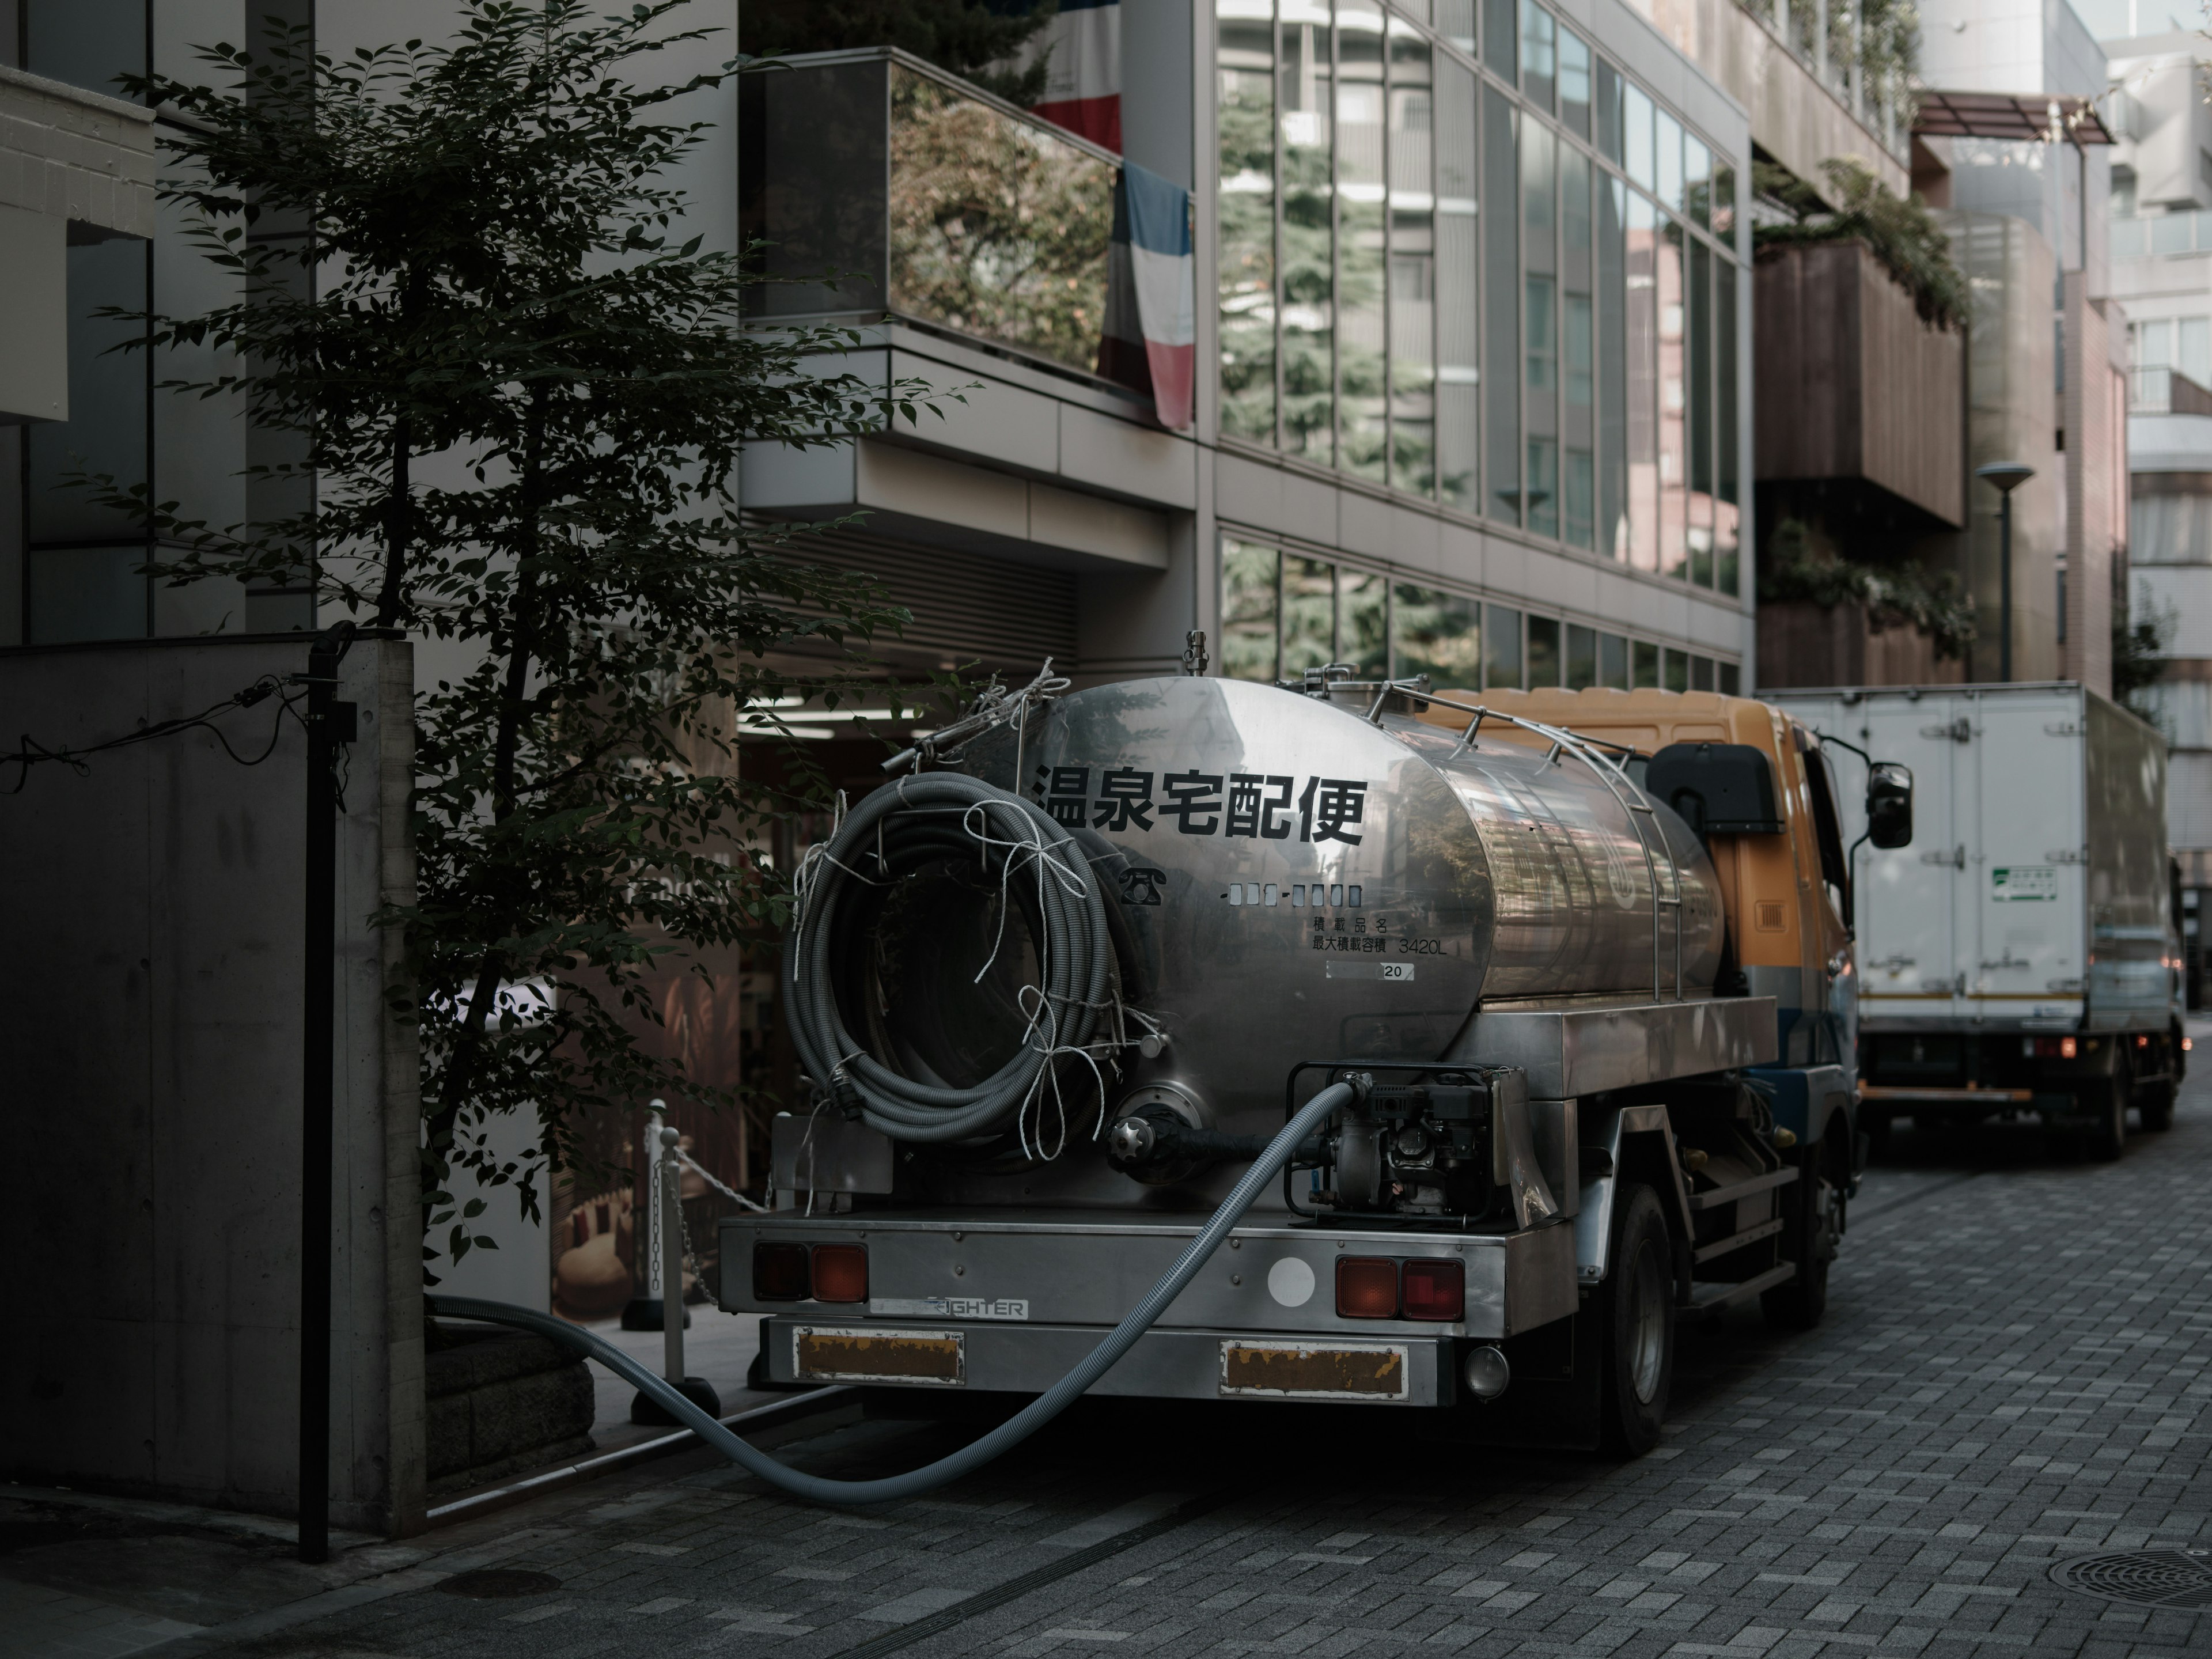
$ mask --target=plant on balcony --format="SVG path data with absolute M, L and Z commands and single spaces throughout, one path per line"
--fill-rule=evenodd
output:
M 805 447 L 916 415 L 916 388 L 811 373 L 809 360 L 859 344 L 848 331 L 748 329 L 740 311 L 750 277 L 738 255 L 672 239 L 685 203 L 665 176 L 702 138 L 676 100 L 725 82 L 721 74 L 640 87 L 628 75 L 713 33 L 681 28 L 674 0 L 603 18 L 591 0 L 466 0 L 451 41 L 317 57 L 309 31 L 271 22 L 262 47 L 202 49 L 212 87 L 153 74 L 130 82 L 134 97 L 179 115 L 163 141 L 178 166 L 162 189 L 240 298 L 198 317 L 149 319 L 153 343 L 217 368 L 170 386 L 185 397 L 240 397 L 295 458 L 253 470 L 272 514 L 227 526 L 191 520 L 138 489 L 118 497 L 152 520 L 171 552 L 151 572 L 173 582 L 316 583 L 322 610 L 434 641 L 441 677 L 417 694 L 414 826 L 418 896 L 380 918 L 404 939 L 405 972 L 388 994 L 421 1035 L 425 1194 L 453 1259 L 481 1242 L 444 1194 L 453 1167 L 515 1188 L 533 1216 L 543 1176 L 590 1160 L 581 1136 L 594 1116 L 660 1095 L 712 1106 L 731 1097 L 638 1040 L 662 1018 L 650 987 L 700 953 L 779 934 L 788 908 L 776 873 L 753 853 L 771 818 L 795 803 L 736 765 L 739 734 L 775 737 L 784 699 L 836 698 L 858 681 L 847 642 L 900 623 L 867 579 L 806 567 L 791 538 L 741 520 L 733 492 L 740 444 L 769 440 Z M 538 1125 L 542 1162 L 501 1163 L 483 1126 L 509 1111 Z M 559 985 L 542 1024 L 490 1024 L 503 986 Z M 831 659 L 817 675 L 787 671 L 794 649 Z
M 2114 582 L 2116 603 L 2112 608 L 2111 688 L 2113 699 L 2157 726 L 2159 712 L 2146 694 L 2164 675 L 2166 653 L 2179 628 L 2179 612 L 2172 604 L 2160 605 L 2146 585 L 2137 606 L 2131 608 L 2127 604 L 2124 582 Z
M 1978 635 L 1972 606 L 1961 594 L 1957 577 L 1950 572 L 1932 573 L 1911 562 L 1879 566 L 1849 559 L 1818 544 L 1807 526 L 1795 518 L 1784 518 L 1776 525 L 1759 580 L 1758 598 L 1762 605 L 1802 601 L 1828 611 L 1841 606 L 1863 607 L 1870 626 L 1877 632 L 1892 626 L 1910 626 L 1929 638 L 1941 659 L 1960 659 Z
M 894 65 L 891 92 L 890 229 L 892 303 L 896 308 L 981 337 L 1027 348 L 1079 369 L 1094 369 L 1103 326 L 1115 168 L 1086 150 L 922 74 Z
M 1022 68 L 1014 60 L 1057 10 L 1055 0 L 745 0 L 739 11 L 741 46 L 749 54 L 769 57 L 881 46 L 902 49 L 1025 108 L 1038 102 L 1043 94 L 1048 65 L 1042 59 Z
M 1911 84 L 1917 70 L 1920 19 L 1912 0 L 1865 0 L 1855 9 L 1844 0 L 1832 0 L 1826 13 L 1826 58 L 1831 73 L 1856 82 L 1868 102 L 1887 108 L 1900 129 L 1909 127 L 1914 112 Z M 1777 0 L 1738 0 L 1745 10 L 1776 28 L 1793 53 L 1809 64 L 1819 57 L 1821 29 L 1820 9 L 1814 0 L 1787 0 L 1786 7 L 1778 8 Z
M 1822 163 L 1833 201 L 1832 207 L 1797 176 L 1772 162 L 1754 163 L 1753 191 L 1765 210 L 1753 226 L 1754 258 L 1771 250 L 1857 240 L 1913 299 L 1921 318 L 1939 328 L 1961 327 L 1971 318 L 1971 290 L 1949 254 L 1948 239 L 1918 195 L 1900 199 L 1865 164 L 1853 158 L 1832 158 Z

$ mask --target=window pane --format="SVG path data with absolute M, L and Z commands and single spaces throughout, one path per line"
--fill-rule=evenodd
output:
M 1485 0 L 1483 55 L 1494 71 L 1510 82 L 1514 78 L 1516 52 L 1515 25 L 1516 0 Z
M 1524 94 L 1534 105 L 1548 114 L 1552 112 L 1554 94 L 1555 64 L 1554 21 L 1550 13 L 1531 0 L 1523 0 L 1521 19 L 1522 36 L 1520 45 L 1521 83 Z
M 1594 548 L 1595 513 L 1594 460 L 1588 450 L 1569 449 L 1565 451 L 1560 486 L 1561 492 L 1562 537 L 1570 544 L 1587 550 Z
M 1591 55 L 1589 46 L 1572 31 L 1561 27 L 1559 32 L 1559 115 L 1564 125 L 1586 141 L 1591 137 Z
M 76 475 L 112 477 L 118 489 L 148 483 L 149 360 L 143 350 L 111 350 L 125 340 L 144 337 L 144 325 L 95 318 L 93 313 L 107 307 L 142 312 L 148 305 L 148 244 L 142 240 L 118 239 L 66 249 L 68 385 L 70 417 L 66 422 L 35 422 L 28 429 L 27 526 L 31 542 L 117 538 L 138 532 L 143 524 L 135 515 L 100 506 L 89 489 L 67 482 Z
M 1668 648 L 1664 654 L 1664 690 L 1679 693 L 1689 690 L 1688 671 L 1688 656 L 1679 649 Z
M 1519 689 L 1522 686 L 1522 611 L 1491 605 L 1484 609 L 1484 684 L 1486 688 Z
M 1686 573 L 1686 366 L 1685 359 L 1684 230 L 1678 222 L 1663 222 L 1655 237 L 1659 396 L 1657 477 L 1659 497 L 1659 566 L 1662 574 L 1680 577 Z
M 1389 38 L 1389 292 L 1391 482 L 1397 489 L 1428 497 L 1435 495 L 1435 352 L 1434 301 L 1437 246 L 1432 149 L 1436 125 L 1431 50 L 1425 38 L 1394 20 Z
M 1389 676 L 1388 632 L 1388 583 L 1384 576 L 1367 571 L 1340 570 L 1338 616 L 1341 618 L 1340 661 L 1351 664 L 1363 678 L 1382 678 Z
M 2177 328 L 2176 368 L 2201 386 L 2212 386 L 2212 319 L 2203 316 L 2179 319 Z
M 1490 88 L 1484 98 L 1484 212 L 1486 331 L 1485 361 L 1490 370 L 1485 402 L 1487 509 L 1490 515 L 1515 524 L 1520 521 L 1521 483 L 1520 375 L 1516 370 L 1520 349 L 1518 303 L 1520 298 L 1517 179 L 1519 112 L 1508 98 Z
M 1658 303 L 1656 290 L 1658 266 L 1658 226 L 1648 199 L 1633 191 L 1626 192 L 1626 448 L 1628 504 L 1627 560 L 1633 568 L 1655 572 L 1658 569 Z
M 1702 142 L 1686 132 L 1683 149 L 1683 190 L 1686 215 L 1702 228 L 1711 228 L 1711 152 Z
M 1626 83 L 1625 97 L 1625 167 L 1632 180 L 1648 190 L 1654 186 L 1652 133 L 1653 105 L 1648 95 L 1632 83 Z
M 28 556 L 28 609 L 27 640 L 31 644 L 52 644 L 96 640 L 143 638 L 149 634 L 149 579 L 137 573 L 151 556 L 147 544 L 118 547 L 33 550 Z
M 1717 440 L 1716 570 L 1717 591 L 1733 596 L 1739 592 L 1741 523 L 1739 449 L 1737 320 L 1738 265 L 1723 257 L 1716 260 L 1716 342 Z
M 1221 632 L 1223 671 L 1228 677 L 1267 683 L 1279 678 L 1277 637 L 1279 554 L 1273 548 L 1227 540 L 1223 545 Z
M 1437 32 L 1460 50 L 1472 53 L 1476 51 L 1476 30 L 1475 0 L 1435 0 L 1435 17 Z
M 33 0 L 23 20 L 24 69 L 48 78 L 122 99 L 125 94 L 114 78 L 124 74 L 146 72 L 147 9 L 143 0 Z M 9 7 L 6 13 L 12 30 L 17 8 Z M 14 62 L 15 40 L 9 41 L 9 62 Z
M 1597 225 L 1596 279 L 1598 392 L 1598 550 L 1606 556 L 1626 562 L 1630 556 L 1628 501 L 1628 353 L 1626 333 L 1628 299 L 1626 286 L 1626 187 L 1617 179 L 1601 177 L 1596 189 Z
M 1694 656 L 1690 659 L 1690 675 L 1689 690 L 1710 692 L 1714 690 L 1715 665 L 1713 659 L 1701 656 Z
M 1287 554 L 1283 560 L 1282 637 L 1282 678 L 1296 678 L 1306 670 L 1336 661 L 1334 623 L 1335 574 L 1333 565 Z
M 1717 665 L 1717 690 L 1723 695 L 1734 696 L 1741 694 L 1740 687 L 1741 680 L 1740 665 L 1735 663 L 1723 662 Z
M 1569 623 L 1565 630 L 1565 684 L 1568 689 L 1579 690 L 1591 688 L 1598 684 L 1597 634 L 1593 629 Z
M 1632 689 L 1656 689 L 1660 684 L 1660 648 L 1655 644 L 1644 641 L 1634 641 L 1632 650 Z
M 1596 144 L 1601 153 L 1618 166 L 1624 163 L 1623 146 L 1626 122 L 1624 105 L 1625 83 L 1617 70 L 1601 58 L 1596 63 L 1595 75 Z
M 1339 289 L 1339 465 L 1353 474 L 1381 482 L 1386 477 L 1387 412 L 1385 374 L 1385 97 L 1382 12 L 1371 3 L 1340 3 L 1336 15 L 1339 54 L 1336 123 Z
M 1553 618 L 1529 617 L 1528 626 L 1528 685 L 1533 688 L 1558 686 L 1560 683 L 1560 623 Z
M 1436 220 L 1437 301 L 1435 314 L 1437 344 L 1437 465 L 1441 498 L 1446 503 L 1470 512 L 1480 511 L 1478 475 L 1479 383 L 1478 233 L 1476 168 L 1476 81 L 1472 72 L 1448 59 L 1438 66 L 1437 92 L 1437 190 Z
M 1662 110 L 1656 112 L 1656 128 L 1655 150 L 1656 191 L 1662 205 L 1677 215 L 1683 210 L 1683 132 L 1679 122 Z
M 1685 308 L 1686 413 L 1689 487 L 1687 539 L 1692 585 L 1708 587 L 1713 586 L 1714 473 L 1711 291 L 1712 258 L 1705 244 L 1692 239 L 1688 250 L 1688 289 Z
M 1276 106 L 1282 150 L 1282 442 L 1285 449 L 1322 465 L 1333 465 L 1334 425 L 1333 185 L 1332 174 L 1333 50 L 1328 9 L 1318 0 L 1281 0 Z
M 1528 463 L 1524 523 L 1534 533 L 1553 538 L 1559 534 L 1558 455 L 1559 327 L 1557 279 L 1556 136 L 1547 125 L 1532 121 L 1523 125 L 1521 171 L 1525 286 L 1523 313 L 1524 404 Z
M 1249 0 L 1219 0 L 1217 13 L 1218 75 L 1218 321 L 1222 429 L 1235 435 L 1271 444 L 1275 437 L 1273 243 L 1275 204 L 1273 23 L 1264 11 L 1255 17 Z
M 1393 676 L 1400 678 L 1427 674 L 1433 690 L 1480 689 L 1479 605 L 1468 598 L 1401 583 L 1395 588 L 1393 617 L 1395 641 Z
M 1528 498 L 1528 528 L 1535 534 L 1554 538 L 1559 534 L 1559 487 L 1558 475 L 1558 447 L 1554 439 L 1531 436 L 1528 445 L 1527 493 Z
M 1561 368 L 1562 535 L 1571 544 L 1587 549 L 1595 547 L 1595 321 L 1590 289 L 1595 264 L 1590 162 L 1580 151 L 1561 145 L 1559 179 L 1561 236 Z
M 1623 636 L 1606 633 L 1599 637 L 1598 684 L 1624 690 L 1630 688 L 1628 641 Z
M 1724 162 L 1716 169 L 1709 194 L 1711 228 L 1725 244 L 1732 246 L 1735 239 L 1736 219 L 1736 170 Z

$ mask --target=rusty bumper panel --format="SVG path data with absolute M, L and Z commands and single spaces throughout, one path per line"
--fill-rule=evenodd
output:
M 859 1330 L 799 1326 L 793 1330 L 793 1381 L 822 1382 L 888 1382 L 959 1386 L 965 1381 L 963 1335 L 957 1331 Z
M 1407 1351 L 1404 1345 L 1266 1345 L 1231 1340 L 1221 1344 L 1221 1394 L 1302 1399 L 1406 1400 L 1409 1389 Z

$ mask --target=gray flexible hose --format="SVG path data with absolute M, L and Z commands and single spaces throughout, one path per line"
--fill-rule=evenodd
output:
M 856 1098 L 866 1124 L 896 1141 L 945 1144 L 1004 1132 L 1054 1082 L 1042 1073 L 1113 1033 L 1115 957 L 1103 893 L 1084 852 L 1042 809 L 1018 795 L 961 774 L 933 773 L 902 779 L 864 798 L 845 817 L 825 847 L 810 854 L 803 905 L 785 951 L 785 996 L 794 1044 L 807 1073 L 841 1098 Z M 850 916 L 866 892 L 923 865 L 945 860 L 972 860 L 1035 911 L 1043 1007 L 1021 1049 L 993 1075 L 972 1088 L 951 1088 L 917 1082 L 884 1065 L 846 1029 L 836 994 L 839 956 L 854 946 Z
M 599 1360 L 653 1399 L 730 1461 L 798 1498 L 838 1504 L 882 1503 L 914 1497 L 953 1480 L 1017 1445 L 1065 1409 L 1117 1363 L 1184 1289 L 1303 1141 L 1353 1097 L 1350 1085 L 1340 1083 L 1322 1091 L 1281 1130 L 1163 1278 L 1086 1358 L 1007 1422 L 945 1458 L 904 1474 L 864 1481 L 829 1479 L 798 1472 L 755 1449 L 634 1358 L 591 1333 L 548 1315 L 501 1303 L 433 1294 L 424 1298 L 434 1315 L 507 1325 L 548 1336 Z

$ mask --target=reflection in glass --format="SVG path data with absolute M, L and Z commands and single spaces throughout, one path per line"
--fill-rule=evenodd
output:
M 1632 643 L 1632 689 L 1656 689 L 1660 684 L 1660 647 L 1655 644 L 1641 641 Z
M 122 546 L 31 549 L 27 560 L 27 643 L 40 645 L 147 637 L 151 632 L 151 579 L 141 573 L 151 556 L 148 544 L 138 542 Z
M 1337 152 L 1340 466 L 1357 476 L 1382 482 L 1387 473 L 1387 302 L 1384 289 L 1386 263 L 1385 87 L 1382 11 L 1372 4 L 1350 0 L 1337 6 L 1338 68 L 1336 137 Z
M 1484 607 L 1484 687 L 1520 689 L 1522 685 L 1522 611 L 1493 605 Z
M 1589 46 L 1574 32 L 1563 27 L 1559 30 L 1558 60 L 1559 118 L 1568 130 L 1587 141 L 1591 137 L 1592 59 Z
M 1554 22 L 1552 14 L 1533 0 L 1522 0 L 1519 58 L 1522 93 L 1534 106 L 1548 115 L 1553 112 L 1556 69 Z
M 1322 666 L 1337 660 L 1335 640 L 1335 573 L 1332 564 L 1286 554 L 1282 565 L 1281 638 L 1282 678 L 1297 678 L 1308 668 Z
M 1581 625 L 1569 624 L 1565 629 L 1565 684 L 1567 689 L 1577 690 L 1589 689 L 1598 684 L 1597 637 L 1595 630 Z
M 1656 479 L 1659 495 L 1659 568 L 1662 574 L 1680 578 L 1686 574 L 1686 369 L 1685 348 L 1684 230 L 1677 222 L 1662 221 L 1655 239 L 1658 399 Z
M 1697 691 L 1711 691 L 1714 690 L 1715 665 L 1713 659 L 1701 656 L 1692 656 L 1689 662 L 1689 689 Z
M 1571 147 L 1560 146 L 1561 375 L 1562 522 L 1564 539 L 1585 550 L 1595 546 L 1595 318 L 1591 291 L 1594 267 L 1591 166 L 1586 155 Z
M 1710 209 L 1711 228 L 1724 244 L 1733 245 L 1736 219 L 1736 172 L 1733 167 L 1723 163 L 1715 172 L 1710 191 Z
M 1686 216 L 1702 228 L 1711 228 L 1712 184 L 1711 178 L 1711 153 L 1706 145 L 1692 135 L 1685 133 L 1683 147 L 1683 191 Z
M 1680 123 L 1662 109 L 1656 112 L 1655 169 L 1656 191 L 1661 205 L 1676 215 L 1683 210 L 1683 133 Z
M 1738 663 L 1723 662 L 1717 665 L 1717 690 L 1723 696 L 1740 696 L 1741 671 Z
M 1555 165 L 1559 147 L 1552 128 L 1531 120 L 1523 125 L 1521 173 L 1524 261 L 1523 343 L 1527 470 L 1523 521 L 1532 532 L 1551 538 L 1559 534 L 1558 434 L 1559 429 L 1558 254 Z
M 1436 124 L 1431 50 L 1425 39 L 1395 19 L 1390 25 L 1389 166 L 1391 483 L 1399 489 L 1427 497 L 1436 494 L 1436 331 L 1434 326 L 1437 240 L 1433 153 Z
M 123 74 L 145 74 L 149 13 L 143 0 L 35 0 L 25 9 L 20 2 L 1 12 L 8 34 L 3 61 L 50 79 L 121 100 L 126 95 L 115 79 Z M 22 56 L 17 58 L 19 26 Z
M 119 238 L 65 249 L 66 356 L 70 419 L 32 423 L 27 429 L 27 530 L 30 541 L 116 539 L 147 534 L 143 520 L 99 503 L 93 490 L 65 482 L 76 475 L 111 477 L 119 490 L 149 484 L 149 362 L 146 351 L 123 349 L 125 341 L 144 338 L 146 325 L 95 315 L 106 307 L 143 313 L 149 306 L 149 244 L 139 240 Z M 0 441 L 15 442 L 13 431 L 0 432 Z M 142 546 L 137 556 L 141 563 L 149 556 Z
M 1559 489 L 1557 471 L 1558 450 L 1555 439 L 1531 435 L 1528 443 L 1527 495 L 1528 515 L 1527 526 L 1533 533 L 1554 538 L 1559 534 Z
M 1712 257 L 1705 243 L 1692 239 L 1688 248 L 1688 285 L 1685 308 L 1686 420 L 1689 482 L 1687 540 L 1692 584 L 1707 587 L 1713 586 L 1714 510 L 1714 452 L 1711 295 Z
M 1279 556 L 1274 549 L 1237 541 L 1224 541 L 1222 561 L 1222 667 L 1225 676 L 1246 680 L 1270 683 L 1279 677 L 1277 635 Z
M 1275 388 L 1273 27 L 1266 15 L 1255 18 L 1242 0 L 1221 0 L 1218 9 L 1218 322 L 1221 426 L 1227 434 L 1268 443 L 1275 439 Z
M 1034 352 L 1087 373 L 1096 367 L 1103 325 L 1115 167 L 1109 162 L 900 64 L 891 70 L 890 275 L 891 307 L 965 333 Z
M 1626 188 L 1620 179 L 1601 174 L 1595 194 L 1598 214 L 1596 262 L 1599 465 L 1598 507 L 1598 551 L 1626 563 L 1631 554 L 1628 477 L 1628 351 L 1626 341 Z
M 1516 58 L 1516 0 L 1484 0 L 1484 37 L 1481 54 L 1494 72 L 1510 82 L 1514 79 Z
M 1610 634 L 1600 635 L 1597 684 L 1621 690 L 1630 689 L 1628 659 L 1628 642 L 1625 637 Z
M 1531 617 L 1527 623 L 1528 688 L 1557 687 L 1560 683 L 1560 624 L 1556 619 Z
M 1393 607 L 1394 678 L 1428 675 L 1432 690 L 1480 689 L 1480 605 L 1466 597 L 1402 583 L 1395 588 Z
M 1352 665 L 1361 678 L 1384 678 L 1389 673 L 1389 586 L 1386 577 L 1370 572 L 1339 569 L 1338 614 L 1340 620 L 1340 642 L 1337 660 Z
M 1595 70 L 1595 143 L 1600 153 L 1618 166 L 1625 164 L 1623 146 L 1626 126 L 1623 79 L 1609 63 L 1599 58 Z
M 1473 72 L 1448 58 L 1437 65 L 1436 185 L 1437 301 L 1433 310 L 1437 337 L 1436 462 L 1441 500 L 1464 511 L 1479 512 L 1479 221 L 1475 179 L 1477 85 Z
M 1663 689 L 1677 693 L 1685 692 L 1690 689 L 1688 670 L 1688 656 L 1679 649 L 1668 648 L 1664 653 Z
M 1512 366 L 1519 355 L 1519 216 L 1517 193 L 1519 112 L 1509 98 L 1492 88 L 1484 93 L 1484 259 L 1486 362 L 1494 366 Z M 1509 368 L 1489 376 L 1485 400 L 1487 509 L 1490 516 L 1518 524 L 1522 502 L 1519 379 Z
M 1626 193 L 1626 445 L 1628 507 L 1628 562 L 1633 568 L 1656 573 L 1659 566 L 1658 305 L 1656 289 L 1659 262 L 1656 216 L 1648 199 L 1631 191 Z
M 1561 485 L 1562 538 L 1572 545 L 1589 550 L 1595 546 L 1595 496 L 1594 458 L 1588 450 L 1571 449 L 1565 451 Z
M 1333 464 L 1335 421 L 1334 196 L 1332 179 L 1333 46 L 1328 9 L 1323 0 L 1283 0 L 1279 8 L 1276 110 L 1280 137 L 1283 206 L 1280 240 L 1282 301 L 1281 353 L 1283 447 L 1323 466 Z
M 1741 490 L 1739 459 L 1740 433 L 1738 410 L 1737 291 L 1739 268 L 1731 259 L 1717 258 L 1715 307 L 1717 478 L 1715 534 L 1717 586 L 1720 592 L 1735 597 L 1740 592 Z
M 1435 0 L 1435 24 L 1438 33 L 1457 48 L 1471 54 L 1476 51 L 1476 0 Z

